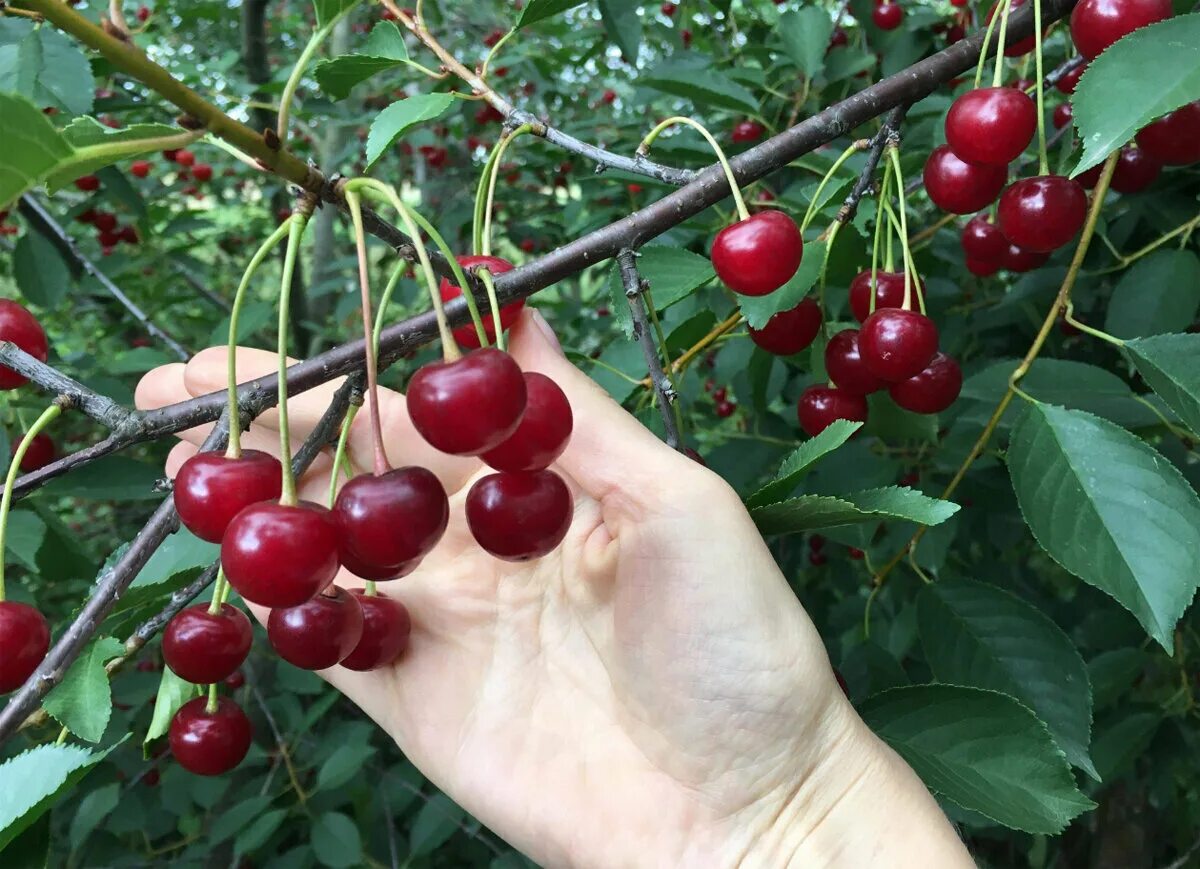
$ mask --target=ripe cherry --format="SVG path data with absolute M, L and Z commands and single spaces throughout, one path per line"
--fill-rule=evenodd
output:
M 236 515 L 228 527 L 221 544 L 221 560 L 230 583 L 248 601 L 270 607 L 293 607 L 307 601 L 331 583 L 338 570 L 338 528 L 332 512 L 314 503 L 302 501 L 292 506 L 270 502 L 252 504 Z
M 213 175 L 213 169 L 211 165 L 203 163 L 196 163 L 192 169 L 192 176 L 194 180 L 200 183 L 204 183 L 210 181 Z
M 872 20 L 879 29 L 890 32 L 900 26 L 904 17 L 904 11 L 898 3 L 888 1 L 875 6 L 872 12 Z
M 1186 165 L 1200 161 L 1200 100 L 1183 106 L 1146 126 L 1136 135 L 1136 143 L 1150 156 L 1162 163 L 1170 165 Z
M 455 258 L 464 269 L 476 266 L 486 266 L 490 274 L 497 275 L 512 270 L 514 265 L 499 257 L 464 255 Z M 501 327 L 507 331 L 514 324 L 525 305 L 525 300 L 521 299 L 501 307 L 500 312 Z M 457 342 L 464 347 L 475 349 L 481 346 L 473 323 L 455 329 L 453 333 Z M 440 284 L 440 293 L 443 303 L 462 295 L 461 288 L 442 277 Z M 496 338 L 494 320 L 486 304 L 480 308 L 480 313 L 486 335 L 490 341 L 494 342 Z
M 1126 146 L 1120 152 L 1110 184 L 1112 189 L 1123 194 L 1130 194 L 1142 191 L 1157 179 L 1162 169 L 1161 163 L 1141 148 Z
M 959 159 L 968 163 L 1004 167 L 1022 153 L 1031 141 L 1037 126 L 1037 114 L 1035 104 L 1023 91 L 1008 87 L 990 87 L 971 90 L 957 98 L 948 112 L 945 123 L 945 131 L 948 144 Z
M 859 350 L 867 370 L 891 384 L 912 377 L 924 370 L 937 352 L 938 334 L 936 326 L 931 319 L 915 311 L 889 308 L 878 310 L 864 322 L 859 334 Z
M 1087 211 L 1087 194 L 1078 182 L 1059 175 L 1047 175 L 1019 180 L 1010 186 L 1000 198 L 997 213 L 999 227 L 1009 241 L 1027 250 L 1038 252 L 1049 252 L 1063 246 L 1075 236 L 1083 225 Z
M 1080 79 L 1087 68 L 1087 64 L 1083 63 L 1075 67 L 1066 73 L 1055 83 L 1055 87 L 1062 93 L 1068 95 L 1073 93 Z
M 858 395 L 870 394 L 885 387 L 886 383 L 868 370 L 863 362 L 859 348 L 859 330 L 847 329 L 839 332 L 830 338 L 824 353 L 824 362 L 829 379 L 842 391 Z
M 1000 260 L 1000 265 L 1006 270 L 1020 273 L 1032 271 L 1043 266 L 1050 256 L 1046 253 L 1027 250 L 1009 242 L 1006 250 Z
M 573 426 L 573 415 L 567 398 L 559 386 L 550 378 L 535 372 L 525 372 L 524 376 L 527 398 L 525 410 L 519 425 L 510 437 L 480 457 L 489 465 L 499 471 L 532 471 L 544 469 L 556 460 L 566 448 Z
M 174 502 L 182 523 L 195 535 L 206 541 L 220 543 L 232 519 L 250 504 L 278 499 L 281 493 L 282 468 L 278 459 L 264 452 L 244 449 L 240 458 L 230 458 L 219 452 L 202 452 L 190 457 L 179 470 L 174 483 Z
M 610 105 L 615 101 L 617 94 L 612 89 L 604 91 L 600 101 L 605 104 Z
M 111 232 L 116 230 L 117 226 L 117 220 L 116 215 L 110 212 L 96 212 L 93 223 L 96 229 L 102 232 Z
M 904 296 L 904 273 L 878 270 L 875 275 L 875 309 L 902 307 Z M 870 293 L 872 273 L 870 269 L 858 274 L 852 279 L 849 290 L 849 301 L 852 313 L 861 324 L 871 313 L 871 297 Z
M 49 648 L 50 632 L 44 616 L 34 606 L 14 601 L 0 601 L 0 694 L 7 693 L 21 686 L 36 669 L 45 657 Z
M 868 406 L 864 396 L 847 392 L 838 388 L 814 385 L 807 388 L 801 395 L 798 401 L 797 412 L 800 425 L 807 434 L 814 437 L 838 419 L 862 422 L 867 420 Z
M 915 413 L 928 414 L 938 413 L 949 407 L 959 396 L 963 379 L 958 362 L 940 351 L 923 371 L 911 378 L 892 384 L 889 388 L 889 394 L 898 406 Z
M 270 644 L 282 658 L 295 666 L 309 670 L 322 670 L 335 666 L 355 649 L 362 637 L 363 627 L 363 614 L 358 597 L 335 585 L 326 593 L 319 594 L 304 603 L 294 607 L 273 609 L 268 619 L 267 632 Z
M 40 469 L 51 463 L 56 457 L 56 448 L 52 439 L 46 433 L 40 433 L 32 438 L 22 459 L 19 467 L 22 472 L 29 473 Z M 14 440 L 10 447 L 10 454 L 14 455 L 21 441 Z
M 678 9 L 677 4 L 670 2 L 665 2 L 660 5 L 660 10 L 663 15 L 667 17 L 672 17 Z
M 444 452 L 456 455 L 479 455 L 497 446 L 513 434 L 520 422 L 527 400 L 524 376 L 512 356 L 493 348 L 483 348 L 452 362 L 429 363 L 418 370 L 409 383 L 407 405 L 414 427 L 431 445 Z
M 810 298 L 805 298 L 795 308 L 774 314 L 761 329 L 749 328 L 749 335 L 755 344 L 770 353 L 782 356 L 792 355 L 802 351 L 812 344 L 821 328 L 822 322 L 822 315 L 820 307 L 816 301 Z
M 727 400 L 718 400 L 715 405 L 714 412 L 718 419 L 724 419 L 728 418 L 734 414 L 736 410 L 736 404 Z
M 333 510 L 339 533 L 339 555 L 344 565 L 363 578 L 377 580 L 391 579 L 424 557 L 440 540 L 448 524 L 449 508 L 446 492 L 437 476 L 423 467 L 410 466 L 389 471 L 381 475 L 361 475 L 348 482 L 338 494 Z
M 1001 266 L 1001 260 L 980 260 L 968 256 L 965 260 L 966 267 L 970 273 L 979 277 L 987 277 L 997 272 Z
M 411 629 L 411 620 L 408 610 L 401 602 L 382 594 L 368 595 L 361 589 L 355 589 L 350 592 L 355 596 L 361 608 L 363 620 L 361 638 L 353 650 L 341 662 L 341 666 L 354 671 L 368 671 L 388 666 L 403 654 L 408 645 Z
M 208 604 L 195 605 L 182 610 L 167 624 L 162 643 L 164 660 L 174 673 L 186 681 L 196 684 L 211 684 L 224 680 L 239 668 L 246 658 L 252 645 L 253 633 L 249 619 L 242 610 L 226 602 L 216 614 L 210 613 Z
M 132 162 L 130 168 L 131 174 L 139 178 L 146 178 L 149 174 L 151 167 L 150 162 L 142 160 Z
M 149 7 L 142 5 L 137 8 L 136 14 L 137 20 L 144 23 L 149 18 L 151 13 Z
M 934 149 L 924 167 L 923 177 L 926 190 L 931 200 L 942 210 L 957 214 L 967 214 L 982 210 L 994 201 L 1007 182 L 1007 169 L 1002 166 L 979 165 L 967 163 L 957 157 L 947 144 Z
M 1073 10 L 1070 19 L 1070 30 L 1073 42 L 1082 56 L 1090 60 L 1094 58 L 1119 39 L 1139 28 L 1171 17 L 1173 13 L 1171 0 L 1080 0 Z
M 31 356 L 43 362 L 48 358 L 48 343 L 46 335 L 36 318 L 25 308 L 16 302 L 6 299 L 0 299 L 0 341 L 9 341 Z M 0 390 L 14 389 L 28 382 L 24 376 L 9 368 L 0 365 Z
M 760 296 L 767 295 L 785 284 L 793 277 L 801 262 L 803 251 L 803 240 L 798 227 L 789 215 L 776 210 L 764 210 L 721 230 L 713 241 L 711 253 L 713 267 L 725 285 L 735 292 L 745 295 Z
M 178 763 L 192 773 L 209 776 L 220 775 L 236 767 L 247 754 L 252 738 L 252 729 L 249 720 L 238 704 L 228 697 L 219 697 L 215 711 L 210 712 L 206 710 L 207 697 L 199 697 L 188 702 L 179 708 L 172 720 L 169 729 L 169 742 L 172 753 Z
M 100 185 L 100 179 L 95 175 L 86 175 L 75 179 L 74 184 L 80 191 L 87 192 L 93 192 L 99 189 Z
M 173 160 L 179 165 L 186 168 L 194 165 L 195 161 L 195 156 L 193 152 L 183 149 L 175 151 Z
M 984 262 L 998 262 L 1008 248 L 1008 242 L 999 228 L 990 222 L 986 214 L 975 215 L 965 226 L 961 235 L 962 248 L 968 259 Z
M 466 500 L 466 518 L 472 534 L 481 547 L 497 558 L 508 561 L 525 561 L 546 555 L 561 543 L 569 529 L 573 512 L 573 499 L 564 481 L 552 471 L 544 470 L 528 473 L 501 472 L 483 477 L 471 487 Z
M 1063 103 L 1055 107 L 1052 116 L 1052 123 L 1055 128 L 1059 129 L 1072 123 L 1073 115 L 1072 107 L 1070 103 Z
M 732 141 L 740 143 L 758 141 L 766 131 L 766 127 L 757 121 L 751 120 L 744 120 L 735 125 L 732 132 Z

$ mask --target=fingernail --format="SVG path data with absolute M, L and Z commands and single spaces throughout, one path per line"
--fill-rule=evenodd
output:
M 532 310 L 532 318 L 534 323 L 547 341 L 559 355 L 565 356 L 560 343 L 553 329 L 540 313 L 538 310 Z

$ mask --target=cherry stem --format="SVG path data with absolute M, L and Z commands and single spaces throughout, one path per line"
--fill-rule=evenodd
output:
M 377 596 L 378 592 L 377 591 L 376 582 L 372 580 L 366 580 L 364 588 L 364 592 L 365 596 L 372 597 Z
M 218 708 L 218 703 L 219 697 L 217 684 L 213 683 L 208 686 L 207 695 L 207 700 L 205 710 L 207 714 L 215 714 Z
M 61 414 L 63 407 L 62 400 L 57 400 L 46 408 L 24 435 L 11 459 L 4 485 L 3 494 L 0 498 L 0 602 L 5 601 L 4 558 L 8 521 L 12 498 L 13 487 L 20 470 L 20 465 L 24 458 L 33 439 Z
M 247 290 L 255 273 L 272 250 L 287 235 L 292 216 L 288 216 L 260 246 L 249 262 L 236 291 L 231 305 L 228 337 L 227 364 L 227 377 L 229 428 L 228 443 L 225 456 L 234 460 L 241 457 L 241 440 L 242 428 L 237 393 L 237 371 L 236 354 L 238 338 L 238 324 Z
M 845 149 L 825 174 L 814 193 L 800 226 L 801 233 L 807 229 L 811 221 L 816 215 L 819 206 L 821 193 L 835 174 L 852 155 L 866 148 L 869 144 L 869 140 L 861 139 L 855 141 Z
M 672 126 L 682 124 L 692 127 L 702 135 L 713 150 L 726 176 L 739 218 L 743 221 L 749 219 L 750 215 L 745 202 L 725 153 L 715 139 L 703 125 L 688 117 L 674 116 L 659 123 L 650 131 L 639 145 L 635 152 L 637 156 L 645 156 L 654 140 L 666 129 Z
M 346 462 L 348 440 L 353 422 L 359 409 L 359 405 L 352 403 L 348 408 L 341 427 L 333 459 L 328 500 L 328 505 L 331 510 L 334 506 L 336 500 L 340 475 Z M 348 469 L 347 477 L 350 477 L 352 469 Z
M 905 291 L 903 307 L 908 310 L 911 302 L 911 288 L 917 279 L 915 270 L 912 266 L 912 257 L 908 242 L 906 211 L 906 198 L 903 175 L 899 158 L 898 147 L 890 143 L 886 148 L 895 177 L 899 208 L 900 230 L 900 242 L 903 259 L 906 264 L 905 273 Z M 924 304 L 918 292 L 921 313 L 924 314 Z
M 883 204 L 888 194 L 891 177 L 891 165 L 889 161 L 884 166 L 883 178 L 876 204 L 875 226 L 873 235 L 870 292 L 868 315 L 875 313 L 876 303 L 880 239 L 886 217 L 884 211 Z
M 1078 320 L 1074 316 L 1073 302 L 1069 298 L 1064 305 L 1064 320 L 1075 328 L 1084 333 L 1120 348 L 1125 347 L 1125 341 L 1103 331 L 1090 326 Z
M 1037 126 L 1039 155 L 1039 175 L 1049 175 L 1049 168 L 1045 127 L 1044 106 L 1044 85 L 1042 47 L 1042 29 L 1041 0 L 1033 0 L 1034 14 L 1034 24 L 1036 87 Z
M 1004 0 L 1003 7 L 998 12 L 998 17 L 1001 17 L 992 86 L 1001 87 L 1004 68 L 1004 53 L 1008 18 L 1012 0 Z
M 515 139 L 524 134 L 532 132 L 532 126 L 527 123 L 519 126 L 510 133 L 503 134 L 490 153 L 477 187 L 473 225 L 473 248 L 477 255 L 489 255 L 491 250 L 491 220 L 494 198 L 494 193 L 499 171 L 499 166 L 507 149 Z
M 989 46 L 994 29 L 1000 14 L 994 14 L 987 24 L 984 41 L 981 47 L 979 57 L 977 62 L 976 71 L 974 82 L 974 87 L 979 88 L 981 83 L 983 71 L 987 60 Z M 996 13 L 1002 12 L 1001 7 L 997 7 Z M 1002 50 L 998 53 L 998 57 L 1002 56 Z M 1002 3 L 1001 6 L 1007 6 Z
M 908 292 L 909 286 L 907 279 L 909 272 L 913 276 L 911 285 L 913 293 L 916 297 L 920 313 L 925 314 L 926 310 L 920 284 L 916 277 L 917 271 L 909 249 L 905 251 L 906 294 L 904 304 L 905 309 L 909 309 L 911 302 Z M 900 223 L 889 203 L 886 208 L 888 218 L 895 232 L 899 235 L 901 231 Z
M 212 598 L 208 611 L 210 615 L 217 615 L 220 611 L 225 598 L 227 587 L 227 580 L 222 567 L 219 563 L 217 574 L 213 588 Z
M 414 210 L 410 210 L 410 215 L 412 219 L 430 238 L 442 254 L 463 291 L 481 347 L 489 346 L 489 341 L 476 304 L 473 292 L 469 292 L 470 284 L 467 280 L 466 273 L 460 264 L 443 237 L 426 218 Z
M 364 337 L 364 351 L 374 458 L 374 472 L 376 476 L 381 476 L 391 469 L 384 447 L 379 400 L 377 358 L 373 329 L 373 320 L 370 293 L 370 280 L 365 231 L 363 225 L 361 209 L 361 197 L 357 191 L 348 186 L 346 190 L 346 200 L 354 228 L 359 276 L 362 326 Z
M 496 43 L 491 49 L 485 58 L 479 70 L 479 78 L 486 79 L 488 67 L 494 57 L 510 38 L 516 33 L 515 28 L 505 33 Z
M 355 4 L 348 4 L 342 10 L 312 34 L 293 67 L 280 98 L 280 106 L 277 118 L 276 133 L 281 141 L 287 140 L 289 114 L 292 101 L 305 71 L 312 58 L 340 21 L 344 17 L 353 9 Z
M 286 506 L 295 506 L 298 502 L 296 483 L 291 461 L 292 457 L 287 402 L 287 369 L 288 333 L 290 306 L 290 290 L 300 243 L 310 215 L 305 210 L 296 213 L 289 219 L 287 242 L 282 272 L 277 337 L 278 371 L 278 405 L 282 474 L 282 490 L 279 504 Z

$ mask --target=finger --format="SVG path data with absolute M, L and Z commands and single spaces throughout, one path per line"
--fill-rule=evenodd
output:
M 192 397 L 186 388 L 184 381 L 184 372 L 186 367 L 184 363 L 172 363 L 153 369 L 141 378 L 135 391 L 135 406 L 140 410 L 154 410 L 186 400 Z M 202 443 L 212 425 L 204 425 L 178 433 L 176 437 L 189 440 L 197 444 Z
M 185 441 L 177 444 L 171 450 L 165 464 L 165 474 L 170 479 L 174 479 L 182 465 L 199 451 L 197 445 Z

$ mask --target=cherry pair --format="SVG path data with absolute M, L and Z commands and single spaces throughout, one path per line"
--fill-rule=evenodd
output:
M 989 220 L 985 214 L 980 214 L 968 221 L 961 234 L 961 242 L 966 258 L 966 266 L 971 273 L 981 277 L 986 277 L 1003 268 L 1013 272 L 1028 272 L 1041 266 L 1048 260 L 1048 254 L 1026 250 L 1010 242 L 999 228 Z

